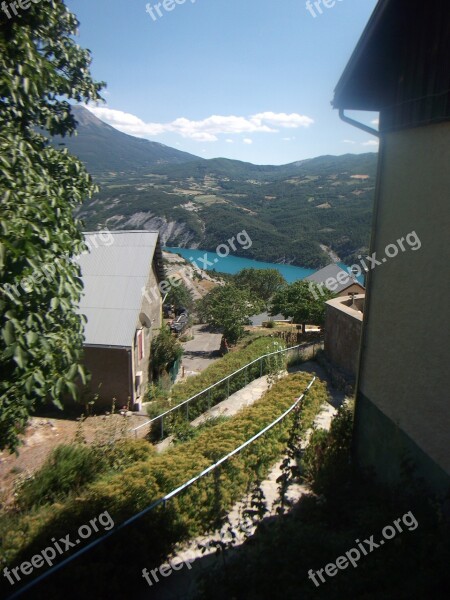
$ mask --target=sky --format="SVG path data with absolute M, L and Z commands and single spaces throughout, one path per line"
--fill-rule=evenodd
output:
M 103 94 L 106 104 L 89 107 L 96 116 L 125 133 L 159 142 L 205 158 L 225 157 L 260 164 L 283 164 L 327 154 L 337 155 L 378 151 L 377 138 L 342 122 L 331 104 L 335 87 L 376 4 L 376 0 L 321 0 L 306 6 L 306 0 L 163 0 L 67 0 L 67 4 L 80 20 L 79 44 L 93 53 L 92 74 L 98 80 L 107 82 L 107 89 Z M 354 117 L 376 128 L 377 113 L 348 113 Z

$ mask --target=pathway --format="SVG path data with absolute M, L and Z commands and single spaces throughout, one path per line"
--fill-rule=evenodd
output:
M 191 328 L 193 339 L 187 342 L 183 343 L 184 353 L 177 381 L 183 380 L 183 367 L 184 369 L 184 377 L 188 377 L 200 373 L 216 360 L 220 357 L 219 352 L 222 334 L 209 331 L 208 325 L 195 325 Z

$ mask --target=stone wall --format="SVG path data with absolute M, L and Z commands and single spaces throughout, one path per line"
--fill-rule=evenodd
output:
M 355 379 L 357 374 L 358 361 L 363 317 L 362 308 L 363 310 L 364 295 L 357 295 L 352 306 L 352 300 L 347 297 L 340 297 L 326 302 L 325 336 L 324 344 L 325 355 L 328 361 L 333 365 L 341 370 L 351 379 Z

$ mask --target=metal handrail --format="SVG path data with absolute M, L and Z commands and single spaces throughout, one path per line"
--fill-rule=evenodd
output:
M 229 375 L 208 387 L 202 390 L 193 396 L 164 412 L 134 428 L 129 430 L 137 435 L 137 431 L 146 426 L 147 426 L 156 421 L 163 418 L 183 406 L 189 403 L 205 393 L 213 389 L 228 380 L 235 375 L 267 357 L 297 349 L 303 346 L 299 343 L 298 345 L 273 352 L 261 356 L 240 368 Z
M 275 426 L 294 410 L 304 397 L 316 380 L 316 376 L 314 376 L 300 397 L 280 416 L 271 423 L 238 447 L 216 462 L 205 469 L 199 474 L 151 504 L 116 527 L 112 529 L 106 534 L 90 543 L 56 565 L 53 566 L 47 571 L 18 590 L 6 599 L 9 600 L 14 600 L 33 587 L 74 560 L 110 537 L 122 529 L 131 524 L 155 508 L 163 504 L 189 487 L 245 448 Z

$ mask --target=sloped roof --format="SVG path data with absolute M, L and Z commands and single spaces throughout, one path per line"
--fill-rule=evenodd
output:
M 77 258 L 81 270 L 84 287 L 83 297 L 80 303 L 79 312 L 87 317 L 85 328 L 85 345 L 128 347 L 132 346 L 142 304 L 143 295 L 142 290 L 146 287 L 153 259 L 161 279 L 163 274 L 158 232 L 140 231 L 116 231 L 100 236 L 98 231 L 83 233 L 90 250 Z
M 355 284 L 359 285 L 363 288 L 356 278 L 333 262 L 325 267 L 317 271 L 309 276 L 305 278 L 305 281 L 310 281 L 314 282 L 318 284 L 323 283 L 324 285 L 327 279 L 332 278 L 336 280 L 337 287 L 331 291 L 335 293 L 341 292 L 350 286 Z M 350 278 L 346 283 L 342 284 L 337 279 L 338 274 L 342 272 L 350 277 Z
M 271 320 L 276 321 L 283 321 L 288 320 L 282 314 L 278 314 L 274 316 L 270 316 L 268 312 L 264 312 L 257 315 L 250 316 L 250 322 L 252 326 L 257 327 L 261 327 L 263 323 Z
M 379 0 L 377 5 L 336 87 L 333 103 L 334 108 L 353 110 L 378 111 L 388 110 L 402 113 L 402 122 L 414 124 L 450 118 L 449 80 L 450 68 L 450 4 L 449 0 Z

